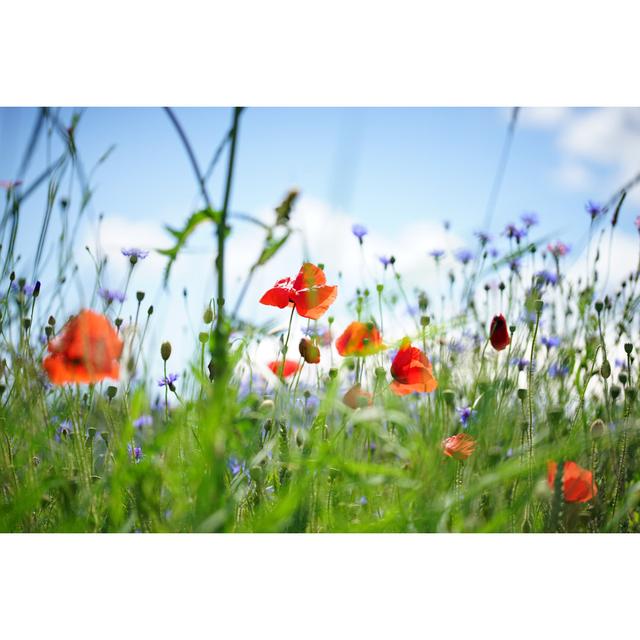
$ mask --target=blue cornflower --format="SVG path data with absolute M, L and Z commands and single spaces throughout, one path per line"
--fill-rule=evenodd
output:
M 141 429 L 146 426 L 151 426 L 153 423 L 153 419 L 151 415 L 142 415 L 133 421 L 133 426 L 138 429 Z
M 599 204 L 590 200 L 586 203 L 585 208 L 586 212 L 590 215 L 592 220 L 594 220 L 604 212 L 603 207 Z
M 22 294 L 25 296 L 29 296 L 33 294 L 36 287 L 36 283 L 31 284 L 25 283 L 19 284 L 15 281 L 13 281 L 10 286 L 12 291 L 17 294 Z
M 448 347 L 451 352 L 459 354 L 465 351 L 465 347 L 463 343 L 459 341 L 453 340 L 449 343 Z
M 615 358 L 614 362 L 615 366 L 619 368 L 623 368 L 626 367 L 627 362 L 624 360 L 617 358 Z
M 542 344 L 548 348 L 548 349 L 559 346 L 561 341 L 559 337 L 551 336 L 543 336 L 541 339 Z
M 557 274 L 548 270 L 542 270 L 534 274 L 540 284 L 546 284 L 557 285 L 558 280 Z
M 469 420 L 477 413 L 471 407 L 467 406 L 468 407 L 464 407 L 456 408 L 463 428 L 467 428 Z
M 513 448 L 509 448 L 506 453 L 506 458 L 511 458 L 513 455 Z
M 505 227 L 504 234 L 507 238 L 513 238 L 518 242 L 522 239 L 527 235 L 527 229 L 519 229 L 513 224 L 509 224 Z
M 455 254 L 456 259 L 464 265 L 468 264 L 474 257 L 473 253 L 469 250 L 464 248 L 456 251 Z
M 352 231 L 353 235 L 357 237 L 361 245 L 363 242 L 363 238 L 368 232 L 367 228 L 362 225 L 358 224 L 354 224 L 352 227 Z
M 487 233 L 483 231 L 475 231 L 474 234 L 479 240 L 481 245 L 484 246 L 489 243 L 492 239 L 492 237 Z
M 550 377 L 554 378 L 558 377 L 562 377 L 566 376 L 569 372 L 569 367 L 563 364 L 553 363 L 549 368 L 548 372 Z
M 437 261 L 441 259 L 444 256 L 445 252 L 444 250 L 436 249 L 433 250 L 428 253 L 432 257 Z
M 68 420 L 63 420 L 56 429 L 55 440 L 60 443 L 63 439 L 67 439 L 73 432 L 73 427 L 72 423 Z
M 511 271 L 515 273 L 519 273 L 521 265 L 521 260 L 518 258 L 513 258 L 509 263 L 509 267 Z
M 137 464 L 142 460 L 143 456 L 143 452 L 141 447 L 136 445 L 128 444 L 127 448 L 130 458 Z
M 140 260 L 145 259 L 149 255 L 149 251 L 144 250 L 137 248 L 130 248 L 124 249 L 120 250 L 123 256 L 131 258 L 140 259 Z
M 112 290 L 105 288 L 101 288 L 98 292 L 99 296 L 109 305 L 115 301 L 123 303 L 125 299 L 125 293 L 116 290 Z
M 172 387 L 179 377 L 179 374 L 175 373 L 170 373 L 168 376 L 160 378 L 158 381 L 158 386 L 161 387 L 167 386 Z
M 499 256 L 499 252 L 496 248 L 492 246 L 487 249 L 488 254 L 490 257 L 495 259 L 496 258 Z
M 529 212 L 522 214 L 521 219 L 527 229 L 538 224 L 539 220 L 537 213 L 532 212 Z
M 516 365 L 520 371 L 522 371 L 528 367 L 529 363 L 528 359 L 520 358 L 515 357 L 517 358 L 512 358 L 511 363 L 512 365 Z
M 391 263 L 391 259 L 385 256 L 379 256 L 379 261 L 380 261 L 386 270 Z
M 359 504 L 362 506 L 366 506 L 368 503 L 366 496 L 361 496 L 359 500 Z

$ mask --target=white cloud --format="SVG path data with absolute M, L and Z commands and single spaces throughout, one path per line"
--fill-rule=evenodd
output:
M 519 115 L 520 123 L 526 126 L 545 129 L 549 129 L 557 127 L 566 121 L 570 115 L 571 111 L 568 107 L 528 107 L 522 109 Z
M 594 199 L 606 198 L 640 171 L 640 108 L 607 108 L 590 109 L 523 109 L 521 123 L 525 126 L 537 127 L 546 126 L 554 129 L 556 145 L 561 154 L 560 165 L 555 170 L 555 179 L 571 190 L 592 188 Z M 606 178 L 596 182 L 591 168 L 597 168 L 605 172 Z M 629 201 L 640 202 L 640 191 L 636 190 L 629 194 Z

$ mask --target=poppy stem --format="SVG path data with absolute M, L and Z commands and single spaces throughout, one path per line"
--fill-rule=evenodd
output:
M 287 333 L 285 341 L 282 348 L 282 352 L 283 356 L 280 371 L 278 372 L 280 380 L 284 380 L 284 373 L 289 340 L 291 331 L 293 317 L 295 310 L 295 306 L 293 306 L 291 312 L 289 320 Z

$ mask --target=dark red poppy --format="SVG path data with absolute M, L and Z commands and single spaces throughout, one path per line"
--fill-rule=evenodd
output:
M 299 351 L 301 356 L 307 363 L 312 364 L 316 364 L 320 362 L 320 351 L 318 347 L 308 338 L 301 338 L 299 345 Z
M 390 386 L 391 391 L 397 395 L 405 395 L 415 392 L 433 392 L 437 387 L 437 383 L 432 371 L 432 366 L 428 358 L 420 349 L 412 347 L 409 339 L 405 339 L 394 359 L 391 366 L 391 374 L 394 379 Z
M 565 501 L 570 503 L 577 502 L 582 503 L 591 500 L 597 493 L 597 488 L 594 481 L 592 472 L 581 467 L 576 463 L 572 461 L 565 461 L 563 467 L 563 492 Z M 550 460 L 547 464 L 548 473 L 547 479 L 549 486 L 554 489 L 557 470 L 557 463 Z
M 373 396 L 369 393 L 363 390 L 362 389 L 360 384 L 356 384 L 346 392 L 343 398 L 343 403 L 347 406 L 353 409 L 361 408 L 373 405 Z
M 444 440 L 442 444 L 443 448 L 443 453 L 447 456 L 459 460 L 465 460 L 472 454 L 475 448 L 475 440 L 469 435 L 465 433 L 459 433 Z
M 498 351 L 505 349 L 510 343 L 510 338 L 506 320 L 502 314 L 493 317 L 490 327 L 490 341 L 492 346 Z
M 336 346 L 338 353 L 342 356 L 365 356 L 374 354 L 385 348 L 380 334 L 374 323 L 364 323 L 355 321 L 350 324 L 345 330 L 336 340 Z
M 79 383 L 94 383 L 107 378 L 117 379 L 119 375 L 119 360 L 124 345 L 108 319 L 103 315 L 87 310 L 83 310 L 67 322 L 59 335 L 48 344 L 49 356 L 45 358 L 43 365 L 52 384 Z
M 322 269 L 310 263 L 304 263 L 295 279 L 285 278 L 277 281 L 274 286 L 265 293 L 260 300 L 262 304 L 284 308 L 290 306 L 295 306 L 296 310 L 300 316 L 315 320 L 319 319 L 328 309 L 337 297 L 337 286 L 330 286 L 326 284 L 326 278 Z
M 291 360 L 285 360 L 283 364 L 282 359 L 277 361 L 273 361 L 267 364 L 268 368 L 276 375 L 281 378 L 285 378 L 289 377 L 294 374 L 298 371 L 298 362 Z

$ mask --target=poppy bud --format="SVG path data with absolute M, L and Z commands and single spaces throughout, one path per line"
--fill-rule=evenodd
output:
M 595 419 L 592 423 L 590 427 L 590 431 L 591 437 L 595 439 L 600 438 L 604 435 L 605 431 L 605 426 L 604 422 L 600 419 Z
M 502 314 L 494 316 L 490 326 L 490 341 L 492 346 L 498 351 L 505 349 L 511 342 L 505 318 Z
M 316 364 L 320 362 L 320 350 L 310 339 L 306 338 L 301 338 L 299 345 L 299 350 L 300 354 L 305 361 L 310 364 Z
M 362 390 L 360 384 L 355 384 L 352 388 L 347 391 L 343 398 L 343 403 L 347 406 L 353 409 L 361 408 L 372 405 L 373 399 L 370 393 Z
M 39 295 L 41 287 L 41 283 L 40 281 L 36 281 L 32 295 L 36 299 Z
M 623 372 L 620 372 L 618 376 L 618 379 L 622 385 L 625 385 L 627 381 L 627 374 Z
M 136 294 L 136 298 L 138 302 L 142 302 L 145 296 L 145 292 L 141 291 L 137 291 Z
M 535 309 L 537 314 L 539 314 L 542 312 L 544 304 L 543 300 L 539 299 L 535 301 Z
M 117 392 L 117 388 L 114 386 L 111 386 L 111 385 L 107 387 L 107 397 L 111 400 L 116 396 Z
M 633 349 L 633 345 L 630 343 L 625 343 L 624 346 L 624 350 L 627 355 L 630 355 Z
M 626 395 L 629 399 L 630 402 L 636 401 L 635 400 L 637 396 L 637 389 L 633 387 L 628 387 L 626 390 Z
M 259 411 L 263 411 L 266 412 L 272 410 L 274 407 L 274 401 L 268 398 L 264 400 L 263 400 L 259 407 Z
M 601 366 L 600 372 L 602 376 L 602 377 L 606 379 L 610 377 L 611 373 L 611 366 L 608 360 L 604 360 L 604 361 Z
M 611 396 L 614 401 L 620 396 L 621 390 L 619 386 L 617 385 L 612 385 L 611 388 L 610 392 Z
M 13 282 L 15 280 L 16 276 L 14 271 L 12 271 L 10 275 L 10 282 Z
M 54 325 L 55 327 L 56 322 L 55 318 L 53 316 L 49 316 L 48 320 L 48 324 L 53 327 Z
M 525 388 L 519 388 L 517 391 L 517 398 L 523 401 L 527 398 L 527 389 Z
M 121 318 L 116 318 L 114 322 L 115 326 L 119 329 L 121 326 L 123 322 L 123 319 Z
M 598 314 L 600 314 L 602 311 L 604 307 L 604 305 L 602 301 L 597 301 L 595 304 L 595 309 Z
M 201 344 L 205 344 L 208 340 L 208 336 L 209 337 L 207 332 L 200 332 L 198 337 L 199 341 Z
M 423 315 L 420 319 L 420 323 L 422 327 L 427 327 L 430 323 L 430 317 L 428 316 Z
M 455 399 L 455 392 L 451 389 L 444 389 L 442 394 L 444 399 L 448 406 L 452 408 L 454 407 Z
M 154 308 L 152 304 L 148 309 L 148 316 L 152 315 L 154 310 Z
M 207 308 L 204 312 L 203 317 L 203 321 L 205 324 L 209 324 L 213 321 L 214 317 L 213 311 L 211 307 L 207 307 Z
M 23 318 L 23 326 L 25 330 L 27 330 L 29 329 L 31 325 L 31 321 L 30 318 Z
M 160 351 L 161 352 L 161 356 L 164 361 L 167 361 L 170 357 L 172 350 L 171 343 L 167 341 L 167 342 L 162 343 Z
M 334 379 L 337 377 L 338 371 L 336 368 L 330 368 L 328 374 L 330 379 Z
M 45 334 L 48 339 L 50 339 L 52 335 L 53 331 L 53 329 L 51 326 L 47 325 L 45 328 Z

